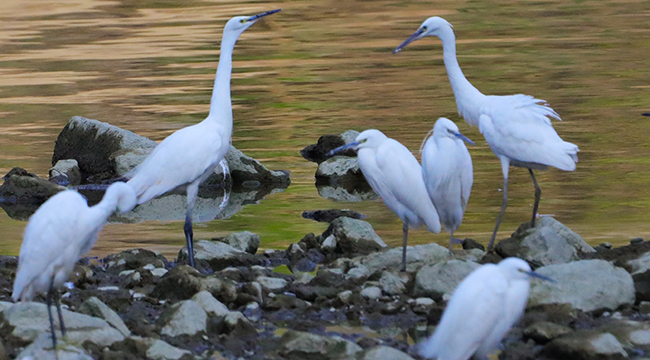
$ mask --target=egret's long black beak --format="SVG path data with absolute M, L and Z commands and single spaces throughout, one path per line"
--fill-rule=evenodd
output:
M 525 271 L 523 272 L 530 276 L 554 283 L 556 283 L 556 281 L 551 278 L 540 274 L 533 271 Z
M 395 54 L 402 50 L 405 47 L 412 42 L 418 39 L 422 34 L 425 30 L 424 28 L 419 28 L 417 31 L 410 36 L 393 51 L 393 54 Z
M 248 22 L 255 21 L 259 19 L 260 18 L 276 13 L 282 10 L 283 9 L 276 9 L 274 10 L 266 11 L 266 12 L 256 15 L 252 16 L 246 20 Z
M 334 149 L 330 151 L 326 154 L 329 158 L 330 157 L 338 153 L 351 148 L 355 148 L 359 146 L 360 144 L 359 142 L 355 141 L 353 142 L 352 142 Z
M 458 138 L 472 145 L 475 145 L 475 143 L 464 135 L 462 133 L 458 132 L 454 132 L 453 134 Z

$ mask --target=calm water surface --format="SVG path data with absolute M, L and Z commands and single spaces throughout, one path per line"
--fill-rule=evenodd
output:
M 390 52 L 431 15 L 441 15 L 454 24 L 458 42 L 459 61 L 468 79 L 486 94 L 526 93 L 547 100 L 565 121 L 553 124 L 563 139 L 580 145 L 578 170 L 569 174 L 555 169 L 537 175 L 543 191 L 540 213 L 553 215 L 593 244 L 608 241 L 622 246 L 634 237 L 650 237 L 650 119 L 639 114 L 650 109 L 650 1 L 503 1 L 499 3 L 471 1 L 410 1 L 301 0 L 284 2 L 63 0 L 59 1 L 3 0 L 0 4 L 0 174 L 18 165 L 46 178 L 56 137 L 72 115 L 79 115 L 105 121 L 159 141 L 177 129 L 201 121 L 207 114 L 223 25 L 230 17 L 282 7 L 285 11 L 260 21 L 242 35 L 235 49 L 232 86 L 234 114 L 233 145 L 272 168 L 290 170 L 293 184 L 284 192 L 270 195 L 258 205 L 250 205 L 229 219 L 195 225 L 196 238 L 209 238 L 247 229 L 261 235 L 264 248 L 283 248 L 310 232 L 320 233 L 328 226 L 301 218 L 301 211 L 328 208 L 350 208 L 366 214 L 377 231 L 391 246 L 401 243 L 401 222 L 379 201 L 341 204 L 319 197 L 313 182 L 316 165 L 303 160 L 297 152 L 326 133 L 378 128 L 416 152 L 421 140 L 439 116 L 446 116 L 457 122 L 462 131 L 477 143 L 470 150 L 474 160 L 475 183 L 465 220 L 456 235 L 487 243 L 501 200 L 501 167 L 477 129 L 470 127 L 459 118 L 443 65 L 441 43 L 433 37 L 418 41 L 396 56 Z M 127 248 L 146 247 L 173 256 L 184 242 L 181 222 L 147 222 L 136 224 L 109 224 L 92 254 L 101 255 Z M 499 234 L 502 239 L 530 217 L 534 192 L 526 170 L 512 169 L 510 180 L 510 204 Z M 18 254 L 24 224 L 0 213 L 0 254 Z M 448 234 L 411 231 L 411 244 L 435 241 L 445 245 Z

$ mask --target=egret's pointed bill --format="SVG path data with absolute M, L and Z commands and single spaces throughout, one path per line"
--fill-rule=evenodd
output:
M 458 132 L 454 132 L 453 135 L 454 135 L 458 138 L 472 145 L 475 145 L 475 143 L 464 135 L 462 133 Z
M 549 277 L 545 276 L 533 271 L 521 271 L 523 272 L 530 276 L 554 283 L 556 283 L 557 282 L 553 279 Z
M 393 54 L 395 54 L 402 50 L 405 47 L 410 43 L 416 40 L 424 33 L 425 29 L 423 26 L 422 28 L 420 28 L 414 33 L 410 36 L 393 51 Z
M 327 156 L 330 157 L 338 153 L 351 148 L 355 148 L 360 145 L 360 143 L 356 141 L 355 141 L 339 147 L 338 147 L 332 150 L 327 153 Z
M 267 11 L 266 12 L 256 15 L 252 16 L 245 21 L 249 22 L 254 21 L 258 20 L 258 19 L 281 11 L 281 9 L 277 9 L 273 10 Z

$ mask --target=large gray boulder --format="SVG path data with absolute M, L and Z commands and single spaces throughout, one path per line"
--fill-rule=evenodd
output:
M 414 291 L 414 296 L 427 296 L 437 301 L 442 300 L 445 294 L 451 295 L 458 286 L 459 283 L 470 273 L 481 266 L 475 262 L 450 259 L 452 260 L 444 261 L 431 265 L 427 265 L 423 267 L 417 272 L 415 280 Z
M 263 265 L 263 259 L 238 249 L 226 243 L 218 241 L 199 240 L 194 242 L 195 261 L 205 261 L 215 271 L 223 269 L 232 266 L 240 266 Z M 177 262 L 188 262 L 187 246 L 184 246 L 179 252 Z
M 161 334 L 171 336 L 188 335 L 192 336 L 200 332 L 205 332 L 207 324 L 207 314 L 200 305 L 192 300 L 185 300 L 172 305 L 158 318 L 157 322 L 161 327 Z
M 75 341 L 58 338 L 58 348 L 55 353 L 52 347 L 52 340 L 49 332 L 40 335 L 29 345 L 22 350 L 15 358 L 19 360 L 90 360 L 94 359 L 81 348 L 77 347 L 79 344 L 71 344 Z
M 130 335 L 130 331 L 117 313 L 96 297 L 93 296 L 82 303 L 77 310 L 77 312 L 106 320 L 109 324 L 118 330 L 125 337 Z
M 3 177 L 4 182 L 0 187 L 0 203 L 16 203 L 40 205 L 50 197 L 65 189 L 64 187 L 57 185 L 28 172 L 23 168 L 15 167 Z
M 569 303 L 575 308 L 585 311 L 592 311 L 602 309 L 614 310 L 623 305 L 632 305 L 635 301 L 635 294 L 634 283 L 630 274 L 623 269 L 615 266 L 604 260 L 582 260 L 569 263 L 545 266 L 535 270 L 540 274 L 552 278 L 556 282 L 540 281 L 532 280 L 528 307 L 542 304 Z
M 449 253 L 448 249 L 437 244 L 433 243 L 432 244 L 409 246 L 407 248 L 407 271 L 412 272 L 420 268 L 426 264 L 436 263 L 449 257 Z M 391 269 L 401 269 L 402 263 L 402 247 L 397 248 L 391 248 L 386 251 L 378 252 L 363 256 L 356 257 L 350 260 L 354 266 L 364 265 L 371 274 L 378 270 Z M 333 266 L 337 266 L 338 262 L 334 262 Z
M 525 223 L 509 238 L 498 243 L 495 249 L 498 254 L 503 258 L 510 257 L 518 257 L 527 261 L 535 267 L 563 263 L 578 260 L 581 253 L 590 253 L 596 251 L 589 245 L 577 234 L 570 229 L 551 217 L 542 217 L 537 220 L 534 228 L 529 228 L 529 223 Z
M 338 250 L 344 254 L 350 255 L 355 254 L 368 254 L 379 250 L 387 246 L 379 236 L 375 232 L 371 225 L 364 221 L 345 217 L 341 217 L 332 221 L 329 227 L 322 236 L 325 238 L 331 234 L 336 238 Z
M 106 321 L 102 319 L 62 309 L 62 313 L 67 332 L 68 338 L 72 341 L 80 344 L 85 341 L 89 341 L 101 347 L 110 346 L 115 343 L 124 340 L 124 336 Z M 14 329 L 10 333 L 16 337 L 25 341 L 34 341 L 39 335 L 50 331 L 50 326 L 47 308 L 45 304 L 33 302 L 19 302 L 10 307 L 5 308 L 3 312 L 6 323 Z M 57 331 L 59 324 L 55 324 Z M 56 312 L 55 307 L 52 312 Z
M 213 239 L 215 240 L 226 243 L 230 245 L 239 250 L 244 251 L 251 254 L 255 254 L 260 244 L 260 237 L 256 234 L 249 231 L 242 231 L 240 232 L 234 232 L 223 238 Z
M 356 360 L 357 353 L 361 352 L 362 348 L 358 345 L 350 341 L 334 336 L 331 337 L 290 330 L 280 338 L 280 348 L 279 352 L 282 357 L 288 360 L 302 360 L 306 359 L 331 360 Z
M 208 316 L 222 316 L 224 317 L 230 313 L 228 307 L 216 299 L 210 292 L 204 290 L 199 292 L 192 297 L 192 300 L 201 306 Z

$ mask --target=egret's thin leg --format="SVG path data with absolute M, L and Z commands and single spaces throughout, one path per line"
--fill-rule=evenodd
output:
M 541 190 L 537 182 L 532 169 L 528 168 L 530 169 L 528 169 L 535 187 L 535 202 L 533 207 L 533 211 L 531 223 L 531 228 L 534 228 L 540 199 L 541 199 Z
M 187 185 L 187 204 L 186 217 L 184 227 L 184 231 L 186 238 L 188 255 L 189 259 L 189 263 L 191 267 L 195 267 L 194 259 L 193 240 L 192 215 L 198 193 L 198 188 L 199 182 L 195 182 Z
M 53 285 L 53 278 L 52 280 L 46 298 L 46 303 L 48 311 L 49 318 L 51 330 L 53 346 L 54 350 L 56 354 L 57 344 L 57 343 L 54 324 L 53 317 L 51 311 L 51 307 L 53 292 L 55 291 Z
M 402 255 L 403 265 L 401 270 L 402 272 L 406 271 L 406 255 L 407 247 L 408 229 L 408 225 L 405 221 L 403 224 L 403 257 Z
M 66 337 L 66 330 L 63 319 L 60 303 L 60 294 L 58 290 L 54 290 L 54 294 L 53 295 L 55 304 L 57 308 L 58 316 L 60 324 L 60 328 L 62 333 L 62 337 Z
M 509 166 L 509 158 L 501 157 L 502 168 L 503 176 L 503 198 L 501 207 L 496 223 L 493 233 L 488 246 L 488 251 L 492 250 L 497 233 L 508 203 L 507 191 L 507 187 Z

